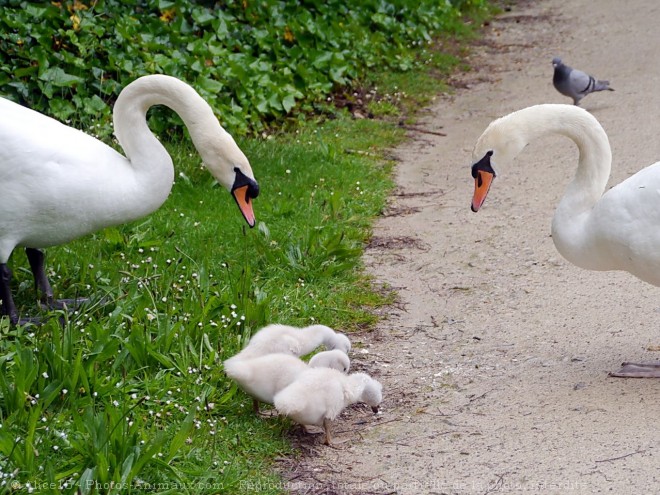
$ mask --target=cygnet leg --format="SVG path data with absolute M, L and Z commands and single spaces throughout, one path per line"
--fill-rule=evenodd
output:
M 328 418 L 324 418 L 323 422 L 323 426 L 325 433 L 325 442 L 324 440 L 325 445 L 329 445 L 329 447 L 332 443 L 331 432 L 331 422 Z

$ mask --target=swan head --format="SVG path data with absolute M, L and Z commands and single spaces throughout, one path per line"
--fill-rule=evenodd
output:
M 475 187 L 471 206 L 472 212 L 477 212 L 480 208 L 485 200 L 491 185 L 496 175 L 496 173 L 491 164 L 491 158 L 493 154 L 493 150 L 489 150 L 481 159 L 472 165 L 472 176 L 475 180 Z
M 259 187 L 254 178 L 248 177 L 240 168 L 236 167 L 234 168 L 235 176 L 234 181 L 231 187 L 231 193 L 246 221 L 250 227 L 254 227 L 256 221 L 251 202 L 251 200 L 257 197 L 259 193 Z
M 518 120 L 515 116 L 524 117 L 518 112 L 514 112 L 491 123 L 477 141 L 473 153 L 472 177 L 475 181 L 474 193 L 471 206 L 472 212 L 477 212 L 483 204 L 493 181 L 497 175 L 497 165 L 510 162 L 518 155 L 527 144 L 527 140 L 523 135 L 525 131 L 524 127 L 527 123 Z
M 325 345 L 331 350 L 338 350 L 346 354 L 351 350 L 351 343 L 348 337 L 341 333 L 337 333 L 331 337 L 333 338 Z
M 204 145 L 196 145 L 205 165 L 217 181 L 227 189 L 233 196 L 243 216 L 250 227 L 254 226 L 256 221 L 251 202 L 259 195 L 259 186 L 255 179 L 249 162 L 247 158 L 235 142 L 232 136 L 220 127 L 220 137 L 216 134 L 213 139 L 209 134 Z
M 344 373 L 348 373 L 350 366 L 350 361 L 347 355 L 342 351 L 338 349 L 320 352 L 314 355 L 309 362 L 309 366 L 313 368 L 318 368 L 323 367 L 328 368 L 332 368 Z
M 382 384 L 375 380 L 370 378 L 366 383 L 362 394 L 362 398 L 365 403 L 370 406 L 373 412 L 376 413 L 379 411 L 379 407 L 382 400 Z

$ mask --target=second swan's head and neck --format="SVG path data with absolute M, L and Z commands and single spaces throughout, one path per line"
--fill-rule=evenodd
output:
M 173 77 L 162 75 L 148 75 L 140 78 L 125 87 L 117 99 L 113 114 L 115 135 L 132 165 L 144 178 L 144 182 L 154 185 L 163 183 L 159 190 L 168 193 L 173 177 L 172 159 L 147 126 L 146 113 L 151 106 L 162 104 L 174 110 L 181 118 L 189 131 L 191 138 L 205 165 L 218 182 L 231 192 L 248 224 L 254 227 L 255 219 L 251 202 L 260 192 L 248 160 L 229 133 L 221 126 L 209 105 L 191 86 Z M 164 197 L 154 197 L 155 202 L 164 201 Z
M 473 153 L 472 174 L 475 180 L 474 193 L 471 206 L 472 211 L 477 212 L 483 205 L 499 166 L 507 165 L 532 141 L 545 135 L 558 134 L 569 138 L 578 146 L 579 158 L 575 175 L 556 209 L 552 224 L 553 240 L 560 253 L 570 261 L 580 266 L 590 266 L 589 258 L 590 240 L 585 227 L 590 220 L 592 210 L 604 193 L 611 170 L 611 151 L 607 135 L 597 120 L 587 111 L 573 105 L 545 104 L 526 108 L 505 116 L 492 122 L 477 141 Z
M 475 180 L 475 189 L 472 204 L 472 211 L 478 211 L 484 203 L 498 167 L 509 163 L 532 141 L 545 135 L 554 134 L 564 135 L 574 141 L 579 150 L 580 156 L 575 178 L 569 187 L 563 200 L 574 200 L 581 204 L 582 209 L 590 209 L 603 193 L 610 175 L 611 163 L 611 153 L 608 138 L 598 121 L 588 111 L 572 105 L 554 104 L 544 104 L 526 108 L 505 116 L 492 122 L 477 141 L 473 153 L 472 174 Z

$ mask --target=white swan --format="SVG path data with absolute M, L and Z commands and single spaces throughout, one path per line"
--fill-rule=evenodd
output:
M 560 254 L 573 264 L 589 270 L 624 270 L 653 285 L 660 287 L 660 161 L 646 168 L 604 193 L 611 169 L 611 151 L 607 135 L 597 120 L 585 110 L 569 105 L 545 104 L 526 108 L 508 115 L 492 122 L 478 140 L 473 153 L 472 175 L 475 179 L 475 189 L 471 209 L 476 212 L 482 206 L 496 173 L 497 166 L 509 163 L 530 141 L 548 134 L 560 134 L 572 139 L 579 148 L 579 159 L 576 174 L 556 209 L 551 228 L 553 241 Z M 660 377 L 660 365 L 625 363 L 623 369 L 611 376 Z
M 323 426 L 325 433 L 325 444 L 331 444 L 331 422 L 342 412 L 345 407 L 358 402 L 363 402 L 370 406 L 375 413 L 382 400 L 382 385 L 365 373 L 354 373 L 350 375 L 345 375 L 336 370 L 327 368 L 314 368 L 304 372 L 291 384 L 275 395 L 273 404 L 280 413 L 303 425 L 312 425 Z
M 351 350 L 350 340 L 343 334 L 336 332 L 331 328 L 324 325 L 313 325 L 302 328 L 279 324 L 270 324 L 257 331 L 252 337 L 246 346 L 239 354 L 243 359 L 273 353 L 284 353 L 297 356 L 303 356 L 313 351 L 318 347 L 322 345 L 329 350 L 337 349 L 347 353 Z
M 316 353 L 307 364 L 297 357 L 287 354 L 279 353 L 269 354 L 249 359 L 242 359 L 240 355 L 233 356 L 224 362 L 224 368 L 227 376 L 236 381 L 241 388 L 254 399 L 253 403 L 255 412 L 259 413 L 259 402 L 273 404 L 274 395 L 291 384 L 297 377 L 310 368 L 332 368 L 344 373 L 348 373 L 350 366 L 350 361 L 347 355 L 338 349 Z
M 80 131 L 0 97 L 0 179 L 2 186 L 0 206 L 0 297 L 3 301 L 2 312 L 15 324 L 19 319 L 9 288 L 11 273 L 6 263 L 15 247 L 25 246 L 38 289 L 48 303 L 52 303 L 52 292 L 44 271 L 41 248 L 61 244 L 106 227 L 135 220 L 156 210 L 168 198 L 174 178 L 172 158 L 148 128 L 145 115 L 151 106 L 162 104 L 174 110 L 186 124 L 193 142 L 208 169 L 218 182 L 231 191 L 243 215 L 251 227 L 255 222 L 251 200 L 257 196 L 259 190 L 248 161 L 231 136 L 222 128 L 209 105 L 190 86 L 175 78 L 163 75 L 150 75 L 138 79 L 125 87 L 117 99 L 113 112 L 115 134 L 126 155 L 122 155 L 103 143 Z

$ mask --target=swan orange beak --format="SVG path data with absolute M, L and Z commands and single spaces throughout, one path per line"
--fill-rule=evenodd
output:
M 254 227 L 256 220 L 253 210 L 252 206 L 251 199 L 248 194 L 249 190 L 249 186 L 245 185 L 237 188 L 232 191 L 232 194 L 243 216 L 250 227 Z
M 490 163 L 490 158 L 494 152 L 489 151 L 481 160 L 473 165 L 472 170 L 472 175 L 475 180 L 475 187 L 471 207 L 472 211 L 476 212 L 481 208 L 486 198 L 493 180 L 496 176 L 496 174 Z
M 235 200 L 243 216 L 250 227 L 254 227 L 256 221 L 252 206 L 252 202 L 251 200 L 257 197 L 259 193 L 259 186 L 255 180 L 247 176 L 237 167 L 234 170 L 236 175 L 235 178 L 234 183 L 231 189 L 231 193 Z

